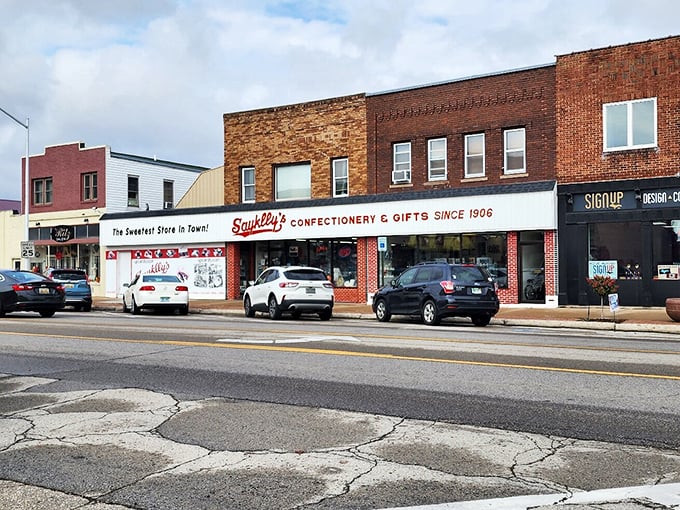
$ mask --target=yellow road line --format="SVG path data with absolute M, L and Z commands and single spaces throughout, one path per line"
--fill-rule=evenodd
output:
M 398 355 L 383 353 L 358 352 L 342 350 L 284 346 L 239 344 L 204 342 L 195 342 L 175 340 L 155 340 L 104 338 L 81 336 L 51 335 L 32 333 L 23 333 L 3 332 L 8 335 L 43 337 L 47 336 L 60 339 L 128 343 L 190 347 L 203 347 L 295 353 L 343 356 L 363 358 L 384 359 L 399 361 L 412 361 L 487 367 L 517 369 L 586 375 L 594 375 L 662 380 L 680 381 L 680 376 L 657 374 L 644 374 L 632 372 L 623 372 L 567 368 L 492 362 L 476 361 L 414 356 Z

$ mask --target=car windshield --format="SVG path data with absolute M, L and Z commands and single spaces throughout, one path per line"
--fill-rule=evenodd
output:
M 84 272 L 53 272 L 51 275 L 52 279 L 62 280 L 67 281 L 75 281 L 86 280 L 87 278 Z
M 451 268 L 453 279 L 458 283 L 468 285 L 473 284 L 476 282 L 480 282 L 487 281 L 487 277 L 478 266 L 452 266 Z
M 286 278 L 290 280 L 309 280 L 320 281 L 327 280 L 325 273 L 319 270 L 311 269 L 295 269 L 293 270 L 288 270 L 284 271 Z
M 141 280 L 146 283 L 161 283 L 165 282 L 172 283 L 179 283 L 180 281 L 178 277 L 173 275 L 144 275 Z

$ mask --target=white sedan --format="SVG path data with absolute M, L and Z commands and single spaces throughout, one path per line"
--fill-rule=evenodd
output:
M 124 284 L 123 301 L 123 312 L 130 311 L 134 314 L 138 314 L 142 309 L 172 309 L 183 315 L 188 314 L 189 306 L 189 287 L 183 283 L 178 276 L 163 274 L 144 274 L 136 276 L 129 284 Z

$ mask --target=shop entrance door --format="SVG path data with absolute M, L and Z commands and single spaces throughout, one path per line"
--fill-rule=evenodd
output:
M 541 303 L 545 302 L 545 276 L 544 269 L 545 265 L 544 250 L 543 232 L 520 232 L 520 291 L 519 302 Z

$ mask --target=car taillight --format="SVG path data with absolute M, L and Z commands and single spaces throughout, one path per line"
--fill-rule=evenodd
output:
M 280 282 L 279 285 L 280 288 L 293 288 L 298 286 L 299 285 L 298 282 Z
M 155 291 L 155 287 L 151 285 L 146 285 L 139 288 L 139 291 Z
M 329 282 L 324 282 L 323 285 L 323 287 L 328 288 L 333 288 L 333 284 Z
M 30 285 L 24 284 L 13 284 L 12 287 L 14 291 L 26 291 L 31 290 L 34 288 Z
M 455 287 L 454 283 L 451 281 L 440 281 L 440 284 L 446 294 L 449 294 L 454 293 Z
M 56 287 L 57 292 L 65 292 L 65 288 L 64 285 L 60 284 Z
M 175 291 L 182 292 L 188 292 L 188 290 L 189 290 L 187 286 L 180 285 L 175 287 Z

